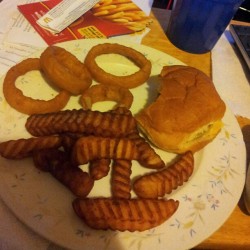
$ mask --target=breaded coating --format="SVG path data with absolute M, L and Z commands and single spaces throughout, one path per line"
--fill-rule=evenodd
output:
M 86 110 L 81 109 L 79 110 L 66 110 L 54 113 L 41 114 L 35 115 L 31 115 L 27 120 L 25 125 L 28 132 L 35 136 L 41 136 L 54 134 L 67 133 L 65 132 L 74 133 L 84 133 L 89 135 L 93 135 L 107 137 L 122 137 L 135 130 L 137 125 L 134 117 L 130 114 L 121 114 L 113 112 L 105 112 Z
M 140 153 L 140 158 L 139 160 L 140 164 L 147 168 L 158 169 L 165 167 L 165 163 L 164 162 L 161 158 L 150 145 L 142 136 L 140 136 L 138 129 L 135 130 L 130 132 L 128 136 L 126 136 L 130 139 L 134 140 L 135 143 Z M 122 114 L 132 115 L 131 111 L 129 109 L 122 107 L 120 107 L 116 109 L 111 111 L 115 113 Z
M 98 160 L 94 160 L 89 163 L 89 173 L 92 179 L 97 180 L 99 180 L 104 177 L 108 175 L 110 168 L 111 159 L 96 159 Z
M 151 199 L 122 199 L 100 198 L 86 198 L 84 199 L 75 199 L 73 202 L 73 206 L 74 210 L 79 217 L 90 227 L 96 229 L 101 229 L 105 230 L 107 229 L 123 231 L 127 230 L 132 232 L 135 231 L 143 231 L 157 226 L 161 224 L 171 217 L 175 212 L 178 208 L 179 202 L 172 199 L 168 200 L 161 199 L 157 200 Z
M 179 160 L 171 165 L 165 169 L 152 173 L 142 176 L 135 180 L 133 185 L 133 189 L 138 197 L 145 198 L 151 198 L 156 199 L 154 198 L 162 197 L 166 194 L 170 193 L 179 186 L 183 185 L 189 178 L 192 175 L 194 167 L 194 159 L 193 154 L 190 150 L 181 156 Z
M 139 158 L 137 147 L 133 141 L 126 138 L 112 138 L 92 136 L 88 136 L 86 137 L 82 137 L 78 139 L 73 148 L 72 153 L 72 162 L 76 165 L 82 165 L 96 159 L 108 158 L 109 159 L 116 159 L 135 160 Z
M 36 168 L 37 168 L 42 171 L 47 172 L 48 172 L 52 171 L 54 167 L 64 162 L 69 161 L 69 155 L 62 151 L 58 149 L 41 149 L 43 150 L 34 151 L 32 155 L 33 162 Z
M 62 142 L 62 141 L 61 137 L 57 136 L 43 136 L 41 137 L 35 137 L 24 139 L 11 140 L 0 143 L 0 155 L 5 158 L 10 159 L 20 159 L 31 156 L 32 152 L 43 149 L 48 148 L 56 148 L 61 146 Z
M 36 167 L 44 171 L 50 172 L 54 177 L 68 188 L 72 193 L 78 197 L 84 198 L 89 194 L 92 189 L 94 185 L 94 181 L 87 172 L 82 171 L 80 168 L 72 166 L 71 162 L 69 160 L 69 156 L 62 151 L 56 149 L 48 150 L 44 150 L 38 151 L 33 154 L 33 160 Z
M 132 171 L 131 166 L 132 168 L 132 162 L 127 160 L 114 160 L 112 166 L 111 186 L 111 189 L 112 197 L 116 198 L 120 198 L 129 199 L 131 198 L 130 190 L 131 192 L 131 183 L 130 178 Z

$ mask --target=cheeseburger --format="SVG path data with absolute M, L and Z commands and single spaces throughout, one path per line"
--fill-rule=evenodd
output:
M 142 131 L 154 145 L 166 151 L 177 153 L 182 153 L 190 150 L 194 152 L 198 151 L 214 139 L 221 129 L 223 125 L 221 120 L 224 115 L 226 108 L 224 103 L 218 94 L 211 79 L 202 72 L 197 69 L 191 67 L 177 65 L 179 66 L 164 66 L 160 74 L 160 82 L 159 94 L 156 100 L 147 107 L 138 113 L 136 117 L 140 128 Z

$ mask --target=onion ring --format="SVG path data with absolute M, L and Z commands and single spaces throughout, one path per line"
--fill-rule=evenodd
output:
M 88 88 L 92 83 L 92 79 L 90 74 L 88 70 L 85 65 L 81 62 L 72 54 L 66 50 L 60 47 L 54 46 L 50 46 L 44 50 L 40 57 L 42 69 L 50 81 L 58 87 L 67 91 L 74 95 L 78 95 Z
M 133 96 L 129 89 L 122 87 L 114 85 L 109 85 L 109 86 L 102 84 L 98 84 L 100 85 L 94 85 L 85 91 L 84 92 L 80 98 L 80 102 L 84 110 L 85 109 L 91 109 L 93 103 L 109 100 L 110 101 L 114 101 L 118 104 L 114 107 L 125 107 L 128 109 L 130 108 L 133 102 Z
M 33 114 L 53 112 L 56 112 L 60 110 L 65 107 L 70 97 L 69 93 L 66 91 L 60 91 L 58 95 L 56 95 L 53 99 L 49 100 L 40 100 L 25 96 L 21 90 L 16 87 L 15 83 L 18 77 L 32 70 L 41 70 L 40 61 L 38 58 L 29 58 L 25 60 L 10 68 L 5 77 L 3 84 L 3 93 L 8 104 L 19 112 L 24 113 L 29 115 Z
M 99 44 L 91 48 L 86 57 L 84 62 L 89 71 L 94 79 L 95 80 L 100 83 L 110 85 L 118 85 L 122 87 L 129 88 L 134 88 L 146 82 L 150 75 L 152 66 L 150 61 L 141 53 L 132 48 L 127 47 L 123 45 L 117 44 L 103 43 L 105 44 Z M 96 62 L 95 58 L 100 55 L 104 54 L 108 54 L 110 53 L 119 54 L 125 56 L 136 64 L 140 69 L 140 70 L 130 75 L 121 76 L 117 76 L 109 73 L 100 68 Z

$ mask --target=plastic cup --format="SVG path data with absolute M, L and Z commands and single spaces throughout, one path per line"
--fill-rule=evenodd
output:
M 170 41 L 177 47 L 187 52 L 199 54 L 211 51 L 228 25 L 242 3 L 244 0 L 175 0 L 166 34 Z

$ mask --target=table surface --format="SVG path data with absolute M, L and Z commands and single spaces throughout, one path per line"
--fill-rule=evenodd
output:
M 250 216 L 246 213 L 243 202 L 242 198 L 241 198 L 235 209 L 230 216 L 226 222 L 222 225 L 220 229 L 207 239 L 194 249 L 250 249 L 250 238 L 249 234 L 250 230 Z M 164 12 L 160 13 L 161 14 L 157 13 L 157 19 L 153 9 L 151 15 L 154 21 L 150 26 L 151 30 L 143 39 L 142 44 L 149 46 L 164 52 L 180 60 L 186 64 L 195 67 L 199 69 L 211 77 L 212 73 L 211 53 L 201 54 L 198 55 L 187 53 L 173 46 L 166 36 L 161 24 L 158 20 L 162 18 L 164 19 Z M 243 117 L 236 117 L 242 130 L 245 143 L 246 143 L 248 160 L 249 162 L 250 156 L 250 119 Z

